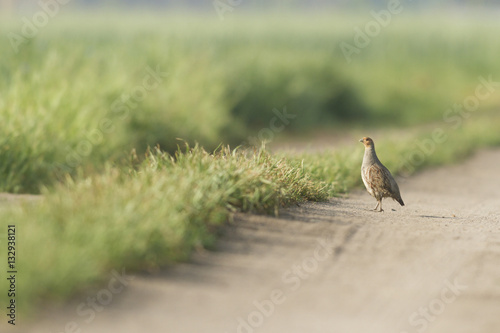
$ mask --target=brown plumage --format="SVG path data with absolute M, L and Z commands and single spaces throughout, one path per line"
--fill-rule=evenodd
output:
M 361 176 L 367 190 L 378 202 L 374 210 L 379 208 L 379 212 L 383 212 L 382 205 L 382 198 L 391 197 L 403 207 L 404 203 L 401 197 L 398 185 L 388 169 L 381 163 L 376 154 L 373 140 L 369 137 L 365 137 L 359 141 L 365 145 L 365 151 L 361 171 Z

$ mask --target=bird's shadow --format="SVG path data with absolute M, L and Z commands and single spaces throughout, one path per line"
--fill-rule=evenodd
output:
M 453 217 L 440 216 L 426 215 L 419 215 L 418 217 L 424 218 L 441 219 L 453 219 Z

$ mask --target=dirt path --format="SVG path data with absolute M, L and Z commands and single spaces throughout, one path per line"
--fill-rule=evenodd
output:
M 399 183 L 407 207 L 402 207 L 391 201 L 384 201 L 385 214 L 369 211 L 377 202 L 363 191 L 352 193 L 349 198 L 333 199 L 325 203 L 310 203 L 283 211 L 280 218 L 239 214 L 226 230 L 215 252 L 197 253 L 190 264 L 183 264 L 154 276 L 136 276 L 119 295 L 114 295 L 109 305 L 100 308 L 77 315 L 78 302 L 59 312 L 49 311 L 43 322 L 22 332 L 65 332 L 75 332 L 107 333 L 112 332 L 245 332 L 288 332 L 397 333 L 408 332 L 498 333 L 500 329 L 500 151 L 485 151 L 461 165 L 431 170 Z M 94 293 L 107 302 L 105 289 Z

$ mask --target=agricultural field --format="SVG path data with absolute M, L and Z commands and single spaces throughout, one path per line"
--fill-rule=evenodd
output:
M 39 201 L 9 205 L 0 203 L 2 230 L 13 221 L 17 223 L 23 250 L 20 302 L 26 311 L 33 311 L 39 301 L 62 302 L 102 281 L 112 267 L 123 267 L 131 271 L 154 271 L 188 258 L 193 249 L 213 247 L 219 228 L 237 211 L 277 214 L 280 208 L 298 202 L 324 200 L 359 186 L 362 151 L 348 147 L 325 152 L 271 153 L 256 139 L 272 139 L 260 130 L 276 125 L 272 137 L 310 137 L 317 133 L 364 133 L 373 130 L 383 134 L 381 157 L 393 172 L 403 177 L 430 166 L 456 162 L 481 147 L 500 145 L 500 76 L 498 20 L 478 16 L 445 18 L 426 15 L 400 15 L 363 45 L 356 45 L 355 27 L 363 28 L 373 17 L 343 17 L 332 14 L 298 15 L 243 14 L 220 21 L 215 14 L 142 15 L 62 16 L 14 49 L 7 38 L 0 39 L 0 191 L 18 194 L 41 194 Z M 1 31 L 20 31 L 19 22 L 2 20 Z M 358 50 L 347 58 L 340 44 L 348 43 Z M 8 281 L 0 280 L 0 290 L 5 290 Z

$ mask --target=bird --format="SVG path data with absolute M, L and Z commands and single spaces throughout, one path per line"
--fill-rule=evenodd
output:
M 367 190 L 377 201 L 377 205 L 373 211 L 383 212 L 382 205 L 382 199 L 388 197 L 393 199 L 398 202 L 401 206 L 405 205 L 401 197 L 399 187 L 389 170 L 381 163 L 376 154 L 375 147 L 373 140 L 367 136 L 358 141 L 364 144 L 365 150 L 361 170 L 361 176 L 364 184 Z

